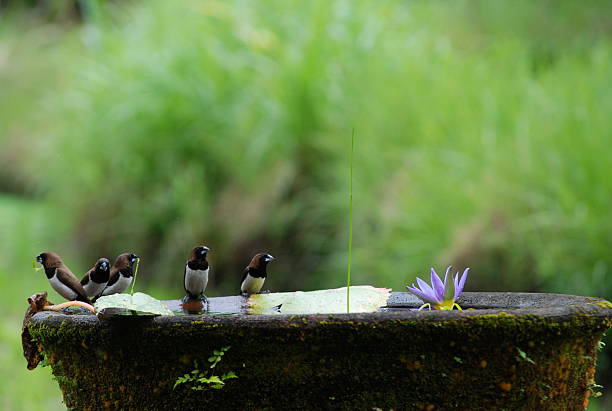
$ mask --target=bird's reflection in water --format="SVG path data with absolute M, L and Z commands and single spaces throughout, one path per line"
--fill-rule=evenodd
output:
M 206 301 L 196 300 L 190 300 L 181 304 L 182 309 L 184 314 L 202 314 L 206 312 L 208 307 Z

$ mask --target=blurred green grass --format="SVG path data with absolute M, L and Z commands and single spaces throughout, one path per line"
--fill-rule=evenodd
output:
M 100 256 L 131 250 L 143 256 L 138 286 L 162 299 L 181 295 L 181 266 L 190 247 L 203 241 L 211 247 L 212 276 L 208 295 L 236 293 L 240 270 L 254 252 L 268 251 L 277 257 L 267 284 L 275 291 L 342 286 L 345 272 L 347 216 L 346 201 L 348 156 L 351 130 L 355 128 L 353 283 L 393 287 L 396 291 L 432 266 L 472 266 L 468 290 L 546 291 L 612 297 L 610 192 L 612 85 L 611 9 L 609 1 L 564 2 L 438 1 L 189 2 L 182 9 L 163 1 L 101 7 L 104 3 L 92 2 L 83 24 L 40 22 L 40 17 L 18 11 L 0 17 L 0 185 L 0 305 L 7 314 L 1 341 L 3 376 L 19 372 L 0 396 L 5 409 L 21 409 L 25 390 L 40 387 L 30 405 L 57 407 L 57 392 L 46 369 L 28 373 L 19 357 L 17 331 L 27 295 L 50 287 L 30 269 L 33 255 L 48 248 L 61 252 L 75 272 L 83 272 Z
M 20 333 L 22 322 L 27 306 L 26 298 L 36 292 L 48 289 L 44 276 L 36 275 L 33 269 L 28 270 L 28 261 L 32 261 L 32 253 L 45 244 L 39 236 L 39 230 L 46 214 L 43 208 L 28 201 L 0 196 L 0 243 L 4 245 L 0 251 L 1 266 L 0 271 L 0 305 L 2 316 L 0 323 L 0 373 L 3 377 L 3 382 L 0 386 L 0 408 L 4 410 L 21 410 L 25 409 L 38 410 L 44 409 L 51 410 L 63 408 L 58 387 L 52 378 L 50 367 L 39 367 L 31 372 L 26 369 L 26 363 L 22 355 Z M 50 301 L 61 301 L 53 292 Z

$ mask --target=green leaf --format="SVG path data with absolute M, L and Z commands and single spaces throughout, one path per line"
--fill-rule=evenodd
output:
M 304 292 L 275 293 L 267 294 L 256 294 L 251 296 L 248 301 L 248 313 L 253 314 L 304 314 L 327 313 L 346 313 L 346 287 L 342 288 Z M 371 286 L 350 286 L 351 296 L 351 313 L 375 312 L 386 305 L 391 290 L 386 288 L 375 288 Z M 280 310 L 276 309 L 280 305 Z
M 229 372 L 221 376 L 221 379 L 224 380 L 235 378 L 239 378 L 238 377 L 233 371 L 229 371 Z
M 179 385 L 192 380 L 191 379 L 187 374 L 184 375 L 186 376 L 177 378 L 173 387 L 174 390 L 178 385 Z
M 533 364 L 535 364 L 535 363 L 532 359 L 528 357 L 526 353 L 520 349 L 521 348 L 516 347 L 520 357 L 517 357 L 517 359 L 521 359 Z
M 134 313 L 138 315 L 175 315 L 163 302 L 143 293 L 138 292 L 133 295 L 127 294 L 116 294 L 100 297 L 96 302 L 94 306 L 98 312 L 109 309 L 123 309 L 127 311 L 118 314 L 120 315 Z
M 206 378 L 207 377 L 201 378 L 200 377 L 197 381 L 201 383 L 205 383 L 209 384 L 214 383 L 219 383 L 223 384 L 223 382 L 220 377 L 213 375 L 213 376 Z

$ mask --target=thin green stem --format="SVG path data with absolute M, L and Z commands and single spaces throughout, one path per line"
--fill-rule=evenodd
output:
M 136 278 L 137 275 L 140 258 L 137 258 L 134 267 L 134 277 L 131 286 L 130 295 L 133 295 Z
M 350 311 L 350 295 L 351 273 L 352 244 L 353 230 L 353 168 L 354 146 L 354 138 L 355 132 L 353 127 L 351 141 L 350 163 L 349 178 L 349 227 L 348 250 L 347 277 L 347 313 L 351 312 Z

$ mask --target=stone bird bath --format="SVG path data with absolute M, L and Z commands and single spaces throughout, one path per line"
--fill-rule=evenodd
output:
M 28 326 L 31 334 L 41 346 L 62 391 L 66 406 L 75 409 L 304 409 L 417 409 L 428 410 L 451 409 L 540 409 L 584 409 L 593 385 L 597 347 L 604 331 L 612 326 L 612 304 L 602 299 L 556 294 L 497 293 L 464 293 L 458 301 L 465 311 L 412 311 L 422 303 L 407 293 L 392 293 L 380 312 L 361 314 L 272 315 L 244 315 L 242 297 L 209 298 L 209 310 L 236 314 L 183 315 L 158 317 L 73 315 L 53 312 L 41 312 L 34 315 Z M 205 388 L 196 390 L 186 384 L 173 388 L 177 378 L 194 370 L 194 360 L 205 365 L 212 352 L 231 345 L 215 370 L 219 374 L 233 371 L 239 378 L 228 380 L 222 389 Z M 167 303 L 175 310 L 178 301 Z

